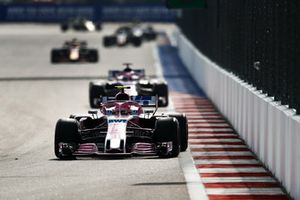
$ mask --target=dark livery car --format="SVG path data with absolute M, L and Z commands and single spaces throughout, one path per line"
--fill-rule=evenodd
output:
M 139 25 L 127 26 L 122 26 L 117 29 L 114 34 L 109 36 L 105 36 L 103 39 L 103 46 L 107 47 L 112 46 L 124 46 L 130 44 L 137 47 L 141 45 L 143 41 L 146 41 L 155 40 L 157 36 L 157 33 L 152 26 L 142 26 L 138 24 Z
M 157 109 L 157 101 L 155 96 L 139 96 L 131 97 L 122 91 L 113 98 L 103 97 L 100 107 L 100 111 L 89 111 L 89 114 L 83 115 L 72 115 L 67 119 L 59 119 L 56 125 L 55 136 L 55 155 L 60 159 L 71 159 L 80 156 L 105 155 L 125 156 L 132 155 L 155 155 L 166 158 L 173 157 L 177 157 L 181 151 L 186 151 L 188 144 L 188 132 L 187 119 L 184 114 L 155 114 Z M 145 110 L 151 106 L 156 107 L 156 110 Z
M 168 86 L 166 81 L 164 80 L 145 78 L 145 69 L 134 69 L 130 68 L 131 63 L 125 63 L 126 66 L 124 70 L 110 70 L 109 73 L 108 80 L 90 82 L 89 87 L 89 100 L 91 108 L 99 108 L 99 99 L 104 96 L 115 96 L 119 91 L 115 86 L 130 86 L 127 88 L 125 88 L 126 93 L 127 93 L 131 96 L 158 96 L 158 106 L 163 107 L 168 106 Z
M 76 17 L 78 18 L 73 18 L 68 20 L 65 22 L 61 24 L 61 30 L 64 32 L 70 29 L 72 29 L 76 31 L 87 31 L 89 32 L 98 31 L 102 29 L 101 23 L 95 23 L 92 21 L 84 18 Z
M 66 41 L 63 45 L 62 48 L 54 49 L 52 49 L 51 54 L 51 61 L 52 63 L 71 62 L 94 62 L 92 63 L 98 62 L 98 50 L 96 49 L 90 49 L 87 47 L 87 43 L 84 41 L 80 41 L 76 39 L 74 39 L 70 41 Z

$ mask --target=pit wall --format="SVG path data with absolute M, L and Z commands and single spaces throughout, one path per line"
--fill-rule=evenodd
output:
M 263 94 L 250 84 L 243 81 L 233 74 L 223 69 L 215 63 L 210 60 L 198 50 L 193 45 L 179 30 L 175 30 L 173 39 L 178 48 L 178 52 L 185 66 L 198 84 L 221 112 L 228 120 L 257 156 L 271 172 L 275 175 L 292 197 L 300 200 L 300 116 L 295 115 L 295 112 L 287 107 L 280 104 L 280 102 L 275 102 L 272 97 Z

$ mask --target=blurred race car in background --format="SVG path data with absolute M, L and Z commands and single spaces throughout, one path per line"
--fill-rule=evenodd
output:
M 96 49 L 91 49 L 87 48 L 87 42 L 85 41 L 81 41 L 75 38 L 70 41 L 66 41 L 63 45 L 62 48 L 54 49 L 51 50 L 51 62 L 53 63 L 68 62 L 94 62 L 92 63 L 98 62 L 99 57 L 98 54 L 98 50 Z
M 73 18 L 68 20 L 67 21 L 62 23 L 61 26 L 60 25 L 62 31 L 64 32 L 70 29 L 72 29 L 76 31 L 88 31 L 92 32 L 94 31 L 98 31 L 102 29 L 102 27 L 101 23 L 95 23 L 92 21 L 84 18 L 78 17 L 77 18 Z
M 126 69 L 122 70 L 109 70 L 108 80 L 98 81 L 93 81 L 89 83 L 89 100 L 91 108 L 99 108 L 99 99 L 104 96 L 115 96 L 118 92 L 117 86 L 130 86 L 129 89 L 124 90 L 131 96 L 158 96 L 158 106 L 163 107 L 168 106 L 168 86 L 166 81 L 162 80 L 146 78 L 144 69 L 131 69 L 131 63 L 124 63 Z
M 156 155 L 167 158 L 173 157 L 177 157 L 181 151 L 185 151 L 188 146 L 188 132 L 187 119 L 184 114 L 155 114 L 157 110 L 157 99 L 153 96 L 130 96 L 122 91 L 114 97 L 103 97 L 100 106 L 100 111 L 89 111 L 89 114 L 72 115 L 67 119 L 59 119 L 56 125 L 54 147 L 55 155 L 60 159 L 72 159 L 78 156 L 107 155 L 123 156 L 134 155 Z M 155 110 L 146 110 L 145 107 L 156 107 Z
M 141 45 L 143 41 L 148 41 L 155 40 L 157 36 L 157 33 L 152 26 L 148 25 L 149 26 L 143 26 L 139 24 L 134 24 L 136 25 L 123 26 L 119 27 L 115 32 L 114 34 L 109 36 L 105 36 L 103 39 L 103 46 L 108 47 L 116 45 L 117 46 L 124 46 L 130 44 L 137 47 Z

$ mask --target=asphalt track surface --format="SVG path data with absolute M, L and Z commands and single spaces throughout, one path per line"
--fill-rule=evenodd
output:
M 118 25 L 105 25 L 103 31 L 98 33 L 79 33 L 71 32 L 64 34 L 60 32 L 58 26 L 50 25 L 0 25 L 0 105 L 0 199 L 123 199 L 133 200 L 138 199 L 189 199 L 185 181 L 178 159 L 159 159 L 152 157 L 144 157 L 120 159 L 99 158 L 95 159 L 82 159 L 70 161 L 60 161 L 55 158 L 53 151 L 54 130 L 56 121 L 62 117 L 67 117 L 72 113 L 86 113 L 89 108 L 88 103 L 88 84 L 91 78 L 106 77 L 108 69 L 121 69 L 120 65 L 124 62 L 132 62 L 136 66 L 145 67 L 148 75 L 156 75 L 154 64 L 153 51 L 154 43 L 148 43 L 139 48 L 132 47 L 103 49 L 101 45 L 101 36 L 112 32 Z M 100 63 L 94 64 L 67 64 L 51 65 L 50 60 L 50 49 L 56 47 L 60 47 L 64 41 L 74 37 L 87 40 L 90 47 L 97 47 L 100 51 Z M 158 27 L 168 30 L 173 27 L 166 25 L 158 25 Z

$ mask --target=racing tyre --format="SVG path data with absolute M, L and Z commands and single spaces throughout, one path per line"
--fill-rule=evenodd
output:
M 95 49 L 93 49 L 89 51 L 89 53 L 88 58 L 89 62 L 95 63 L 98 62 L 99 57 L 98 56 L 98 51 Z
M 62 143 L 66 143 L 74 145 L 74 147 L 79 144 L 78 126 L 76 120 L 72 119 L 59 119 L 56 125 L 55 133 L 54 148 L 55 154 L 57 158 L 62 159 L 72 159 L 76 158 L 72 155 L 72 152 L 64 152 L 63 156 L 59 151 L 59 144 Z
M 155 32 L 151 33 L 153 32 L 149 33 L 144 33 L 144 36 L 145 40 L 150 41 L 155 40 L 157 38 L 157 34 Z
M 154 85 L 154 95 L 158 95 L 159 99 L 160 98 L 158 102 L 158 106 L 160 107 L 164 107 L 168 106 L 168 88 L 167 84 L 163 83 L 158 84 Z M 163 99 L 163 100 L 161 99 L 162 97 Z
M 98 31 L 102 30 L 102 24 L 101 23 L 97 23 L 96 26 L 95 26 L 97 31 Z
M 51 63 L 59 63 L 60 59 L 60 55 L 58 50 L 52 50 L 51 53 Z
M 97 102 L 95 101 L 101 97 L 106 95 L 105 93 L 104 86 L 102 84 L 98 84 L 93 82 L 90 82 L 89 87 L 89 97 L 90 107 L 93 108 L 99 108 L 99 106 Z
M 103 45 L 104 47 L 108 47 L 112 46 L 116 44 L 116 37 L 112 36 L 105 36 L 103 39 Z
M 133 46 L 137 47 L 141 46 L 142 42 L 142 41 L 141 37 L 134 37 L 133 36 L 132 41 Z
M 166 149 L 159 149 L 158 152 L 158 156 L 160 157 L 169 158 L 176 157 L 179 155 L 180 151 L 180 141 L 179 124 L 176 118 L 170 117 L 166 117 L 162 118 L 158 118 L 156 122 L 154 136 L 155 141 L 159 143 L 166 142 L 172 142 L 172 149 L 169 153 Z
M 169 117 L 175 117 L 177 120 L 179 124 L 180 136 L 180 148 L 181 152 L 187 151 L 186 150 L 188 146 L 188 125 L 187 118 L 185 114 L 179 114 L 175 113 L 177 114 L 170 114 Z
M 61 27 L 61 31 L 66 32 L 68 29 L 68 24 L 62 24 Z

